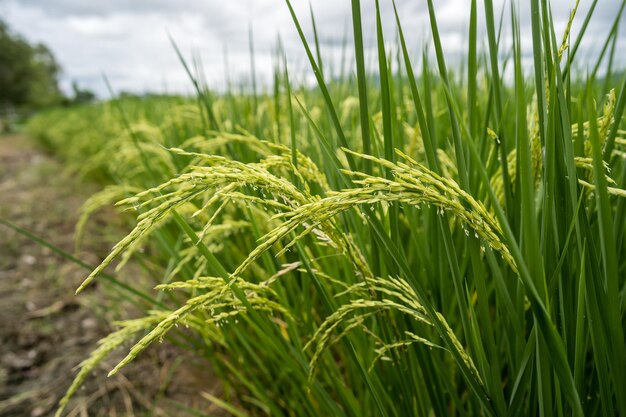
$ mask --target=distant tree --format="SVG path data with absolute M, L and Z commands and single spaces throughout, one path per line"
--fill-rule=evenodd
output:
M 62 97 L 58 84 L 59 66 L 50 50 L 45 45 L 39 44 L 31 45 L 21 37 L 12 33 L 4 22 L 0 21 L 0 112 L 32 110 L 59 103 Z
M 82 104 L 89 103 L 94 101 L 96 97 L 95 93 L 87 89 L 81 88 L 75 80 L 72 84 L 73 93 L 74 95 L 70 102 L 73 104 Z

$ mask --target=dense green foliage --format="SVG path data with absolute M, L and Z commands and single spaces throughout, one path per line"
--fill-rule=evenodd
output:
M 312 416 L 583 415 L 626 416 L 626 351 L 624 347 L 626 254 L 624 132 L 625 79 L 617 86 L 575 73 L 576 50 L 584 33 L 555 34 L 548 2 L 532 0 L 533 67 L 524 68 L 515 8 L 511 6 L 513 49 L 502 62 L 492 1 L 484 1 L 488 50 L 477 49 L 477 1 L 471 1 L 467 58 L 463 67 L 447 69 L 431 0 L 429 6 L 435 58 L 424 55 L 421 76 L 416 78 L 398 19 L 398 33 L 384 33 L 378 20 L 378 70 L 372 74 L 364 66 L 359 0 L 352 5 L 356 79 L 346 74 L 328 85 L 323 75 L 333 71 L 301 36 L 319 85 L 314 90 L 290 84 L 287 68 L 278 64 L 273 92 L 259 95 L 213 94 L 190 72 L 198 91 L 197 100 L 166 98 L 116 100 L 96 106 L 48 112 L 32 120 L 30 129 L 67 160 L 70 169 L 102 180 L 108 186 L 87 202 L 78 235 L 94 209 L 117 202 L 137 217 L 136 227 L 86 280 L 110 279 L 104 268 L 121 259 L 115 276 L 146 311 L 146 317 L 126 321 L 86 360 L 63 405 L 97 363 L 128 340 L 137 341 L 115 373 L 154 342 L 166 338 L 209 362 L 225 385 L 225 397 L 212 400 L 236 415 Z M 140 259 L 157 289 L 139 287 L 120 267 L 131 258 Z M 384 37 L 401 41 L 398 56 L 387 53 Z M 618 31 L 614 25 L 604 44 L 610 47 Z M 611 55 L 597 65 L 610 74 Z M 513 80 L 504 82 L 505 64 Z
M 4 22 L 0 21 L 0 114 L 8 109 L 21 110 L 32 110 L 59 103 L 62 97 L 58 84 L 58 77 L 60 68 L 50 50 L 43 44 L 32 45 L 19 36 L 12 33 Z

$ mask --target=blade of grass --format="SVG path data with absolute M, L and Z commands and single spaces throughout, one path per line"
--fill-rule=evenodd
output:
M 338 116 L 322 74 L 314 58 L 298 19 L 295 13 L 290 0 L 285 0 L 289 10 L 290 14 L 295 25 L 299 36 L 303 45 L 319 87 L 324 98 L 332 122 L 342 147 L 350 148 L 343 130 L 340 123 Z M 351 155 L 346 155 L 348 163 L 351 169 L 355 170 L 356 166 Z
M 363 151 L 364 154 L 372 155 L 370 134 L 369 125 L 369 117 L 367 87 L 367 81 L 365 71 L 361 16 L 361 11 L 360 0 L 352 0 L 351 4 L 352 10 L 352 16 L 354 43 L 356 70 L 359 99 L 359 110 Z M 372 168 L 371 161 L 365 159 L 363 162 L 363 171 L 368 174 L 372 174 Z

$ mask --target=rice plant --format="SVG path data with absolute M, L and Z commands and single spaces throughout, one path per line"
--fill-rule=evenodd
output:
M 626 141 L 623 118 L 626 101 L 626 77 L 612 66 L 624 2 L 611 25 L 592 71 L 587 71 L 578 49 L 599 2 L 584 12 L 575 2 L 564 33 L 556 33 L 549 1 L 531 0 L 522 5 L 531 10 L 532 65 L 523 64 L 518 3 L 507 3 L 499 16 L 509 15 L 510 26 L 502 26 L 492 1 L 469 1 L 467 49 L 463 63 L 449 64 L 443 51 L 433 0 L 418 2 L 429 14 L 432 55 L 423 52 L 420 72 L 393 1 L 376 1 L 376 69 L 366 68 L 360 0 L 352 0 L 354 76 L 350 67 L 331 80 L 336 63 L 324 60 L 317 34 L 309 41 L 289 0 L 285 0 L 318 84 L 314 87 L 294 83 L 279 47 L 272 91 L 214 93 L 178 54 L 197 90 L 197 97 L 114 100 L 91 107 L 51 111 L 30 121 L 31 130 L 80 173 L 108 185 L 87 203 L 78 230 L 79 237 L 92 212 L 113 202 L 135 220 L 132 230 L 82 283 L 79 292 L 93 284 L 116 262 L 115 278 L 147 314 L 124 322 L 87 358 L 59 408 L 58 415 L 87 375 L 110 351 L 132 340 L 133 346 L 110 374 L 120 372 L 153 343 L 166 339 L 204 358 L 224 384 L 225 398 L 208 397 L 234 415 L 346 416 L 471 415 L 505 416 L 626 415 L 626 351 L 624 338 L 626 279 L 625 235 Z M 139 287 L 122 267 L 131 259 L 144 259 L 155 289 Z M 381 7 L 394 9 L 395 33 L 382 30 Z M 480 47 L 479 13 L 485 13 L 486 48 Z M 388 39 L 397 39 L 397 50 L 390 50 Z M 583 23 L 575 34 L 574 21 Z

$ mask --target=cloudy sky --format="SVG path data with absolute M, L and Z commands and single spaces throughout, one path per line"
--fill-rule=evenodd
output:
M 108 95 L 102 75 L 106 74 L 115 90 L 189 92 L 191 87 L 170 43 L 168 33 L 175 40 L 184 54 L 198 56 L 209 84 L 218 88 L 224 86 L 227 77 L 234 81 L 242 81 L 249 73 L 249 27 L 252 31 L 256 57 L 255 61 L 261 83 L 267 83 L 274 61 L 273 51 L 280 35 L 288 58 L 291 72 L 305 75 L 306 65 L 302 48 L 284 0 L 107 0 L 0 0 L 0 16 L 16 32 L 33 42 L 43 42 L 51 48 L 63 68 L 62 85 L 67 92 L 72 80 L 104 97 Z M 350 34 L 350 0 L 311 0 L 322 45 L 323 57 L 339 61 L 344 33 Z M 436 0 L 437 14 L 446 54 L 458 56 L 465 49 L 469 0 Z M 415 53 L 419 54 L 430 38 L 425 0 L 396 0 L 407 37 Z M 602 45 L 620 5 L 621 0 L 599 0 L 585 43 L 581 49 L 581 56 L 590 56 Z M 366 45 L 374 45 L 374 0 L 362 0 Z M 559 32 L 567 19 L 575 0 L 554 0 L 552 5 Z M 390 42 L 395 38 L 391 0 L 381 0 L 385 29 Z M 311 33 L 308 1 L 292 0 L 308 37 Z M 530 37 L 530 27 L 528 10 L 521 8 L 522 35 Z M 582 0 L 578 16 L 584 16 L 592 1 Z M 626 27 L 622 27 L 618 48 L 626 46 Z M 499 11 L 505 0 L 494 0 Z

